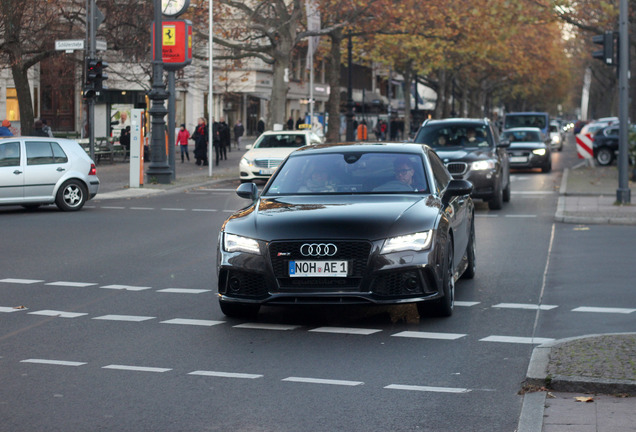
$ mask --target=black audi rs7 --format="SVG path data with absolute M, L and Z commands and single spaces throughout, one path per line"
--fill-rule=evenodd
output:
M 470 195 L 473 184 L 464 180 L 454 180 L 433 150 L 425 145 L 389 143 L 316 145 L 295 151 L 282 163 L 260 193 L 255 183 L 245 183 L 238 187 L 236 194 L 251 201 L 250 205 L 236 212 L 225 221 L 219 234 L 217 255 L 218 297 L 222 312 L 229 317 L 255 316 L 261 305 L 390 304 L 416 303 L 419 313 L 450 316 L 454 308 L 455 282 L 462 276 L 472 278 L 475 273 L 475 242 L 474 207 Z

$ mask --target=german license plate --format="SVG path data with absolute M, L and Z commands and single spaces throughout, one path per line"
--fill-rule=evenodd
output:
M 510 162 L 513 163 L 526 163 L 528 159 L 524 156 L 513 156 L 511 157 L 510 158 Z
M 272 169 L 260 169 L 259 172 L 260 175 L 272 175 L 274 173 L 275 169 L 271 168 Z
M 289 277 L 346 277 L 348 272 L 348 261 L 289 261 Z

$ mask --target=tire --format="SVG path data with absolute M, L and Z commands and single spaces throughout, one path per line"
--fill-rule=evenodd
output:
M 541 168 L 543 174 L 544 173 L 549 173 L 551 171 L 552 167 L 551 161 L 548 162 L 548 163 Z
M 597 150 L 596 160 L 599 165 L 603 166 L 607 166 L 611 164 L 613 160 L 613 154 L 611 150 L 610 152 L 610 149 L 606 147 L 601 148 Z
M 510 179 L 508 179 L 508 183 L 506 187 L 503 191 L 503 195 L 502 198 L 503 202 L 509 202 L 511 197 L 511 188 Z
M 462 276 L 462 278 L 467 279 L 473 279 L 476 273 L 476 244 L 475 235 L 474 220 L 471 229 L 470 238 L 468 243 L 466 252 L 467 260 L 467 267 Z
M 453 247 L 452 242 L 449 242 L 445 259 L 446 266 L 442 283 L 443 285 L 444 297 L 432 301 L 420 302 L 417 303 L 417 307 L 420 317 L 427 315 L 442 317 L 449 317 L 452 315 L 454 308 L 454 303 L 455 287 L 453 273 Z
M 494 193 L 492 197 L 488 202 L 488 206 L 490 210 L 498 210 L 502 209 L 503 205 L 503 192 L 500 180 L 496 185 Z
M 87 195 L 88 193 L 85 185 L 80 180 L 71 179 L 64 183 L 59 189 L 57 193 L 55 202 L 59 209 L 63 211 L 77 211 L 82 208 L 87 200 Z
M 260 305 L 234 303 L 219 301 L 220 308 L 224 315 L 233 318 L 252 318 L 256 316 L 260 308 Z

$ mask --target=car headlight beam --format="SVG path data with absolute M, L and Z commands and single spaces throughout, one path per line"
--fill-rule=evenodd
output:
M 546 150 L 544 149 L 536 149 L 531 152 L 536 155 L 542 156 L 546 154 Z
M 427 231 L 412 234 L 390 238 L 386 239 L 381 251 L 381 254 L 385 254 L 395 252 L 411 250 L 416 251 L 425 250 L 429 248 L 432 242 L 433 233 L 432 229 Z
M 496 165 L 496 161 L 491 159 L 487 159 L 489 160 L 483 160 L 472 162 L 471 167 L 472 170 L 490 170 L 495 169 Z
M 228 252 L 244 252 L 253 254 L 260 255 L 260 250 L 259 245 L 257 240 L 253 239 L 232 234 L 225 233 L 223 237 L 223 249 Z

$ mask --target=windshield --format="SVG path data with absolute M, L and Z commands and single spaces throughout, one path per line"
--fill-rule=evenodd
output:
M 437 149 L 445 147 L 487 147 L 492 146 L 492 138 L 489 133 L 487 125 L 475 123 L 476 124 L 468 124 L 464 123 L 450 124 L 445 123 L 438 125 L 427 125 L 421 128 L 415 140 L 416 143 L 425 144 Z
M 547 126 L 547 115 L 541 114 L 507 114 L 505 120 L 504 129 L 516 128 L 521 127 L 536 127 L 542 130 L 545 130 Z
M 277 135 L 264 135 L 260 141 L 254 145 L 254 148 L 277 148 L 281 147 L 286 148 L 296 148 L 304 146 L 306 143 L 305 136 L 298 134 L 279 134 Z
M 304 154 L 291 157 L 279 169 L 263 196 L 298 194 L 357 194 L 380 193 L 426 193 L 428 188 L 423 161 L 420 155 L 399 153 L 357 153 Z
M 540 131 L 519 130 L 521 131 L 505 131 L 503 134 L 503 139 L 507 140 L 511 142 L 537 142 L 541 141 Z

